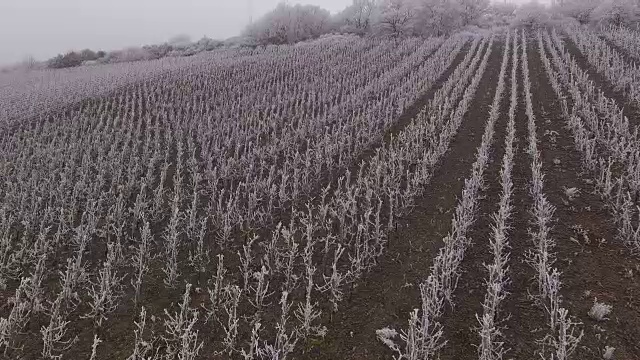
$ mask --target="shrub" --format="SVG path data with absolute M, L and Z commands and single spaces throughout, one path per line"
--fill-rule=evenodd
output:
M 316 6 L 308 5 L 298 5 L 292 6 L 287 4 L 281 3 L 272 11 L 247 28 L 244 35 L 253 43 L 257 45 L 280 44 L 289 44 L 310 39 L 319 37 L 330 30 L 331 16 L 328 11 Z
M 75 67 L 81 65 L 83 61 L 82 55 L 73 51 L 63 55 L 61 54 L 53 58 L 48 61 L 48 67 L 56 69 L 63 68 Z

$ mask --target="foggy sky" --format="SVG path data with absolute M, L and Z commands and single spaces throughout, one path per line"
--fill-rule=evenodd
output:
M 180 34 L 185 34 L 196 40 L 205 35 L 214 38 L 225 38 L 238 35 L 250 19 L 249 2 L 253 3 L 253 15 L 254 19 L 275 7 L 282 0 L 0 0 L 0 65 L 21 61 L 29 54 L 39 60 L 44 60 L 63 52 L 88 48 L 96 50 L 113 50 L 131 46 L 160 43 Z M 337 12 L 350 4 L 352 0 L 289 0 L 289 3 L 315 4 L 333 12 Z

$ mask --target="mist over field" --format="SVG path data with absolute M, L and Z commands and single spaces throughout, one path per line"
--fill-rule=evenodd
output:
M 107 50 L 113 50 L 129 46 L 137 46 L 164 42 L 177 35 L 185 34 L 196 40 L 205 35 L 212 38 L 225 38 L 238 35 L 249 22 L 251 17 L 255 19 L 275 7 L 281 0 L 240 0 L 236 1 L 218 0 L 109 0 L 2 0 L 0 4 L 0 65 L 20 61 L 29 55 L 42 60 L 66 51 L 86 48 Z M 293 0 L 288 3 L 314 4 L 336 13 L 349 4 L 351 0 Z

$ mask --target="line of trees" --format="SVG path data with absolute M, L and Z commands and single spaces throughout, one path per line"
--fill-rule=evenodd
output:
M 65 54 L 60 54 L 53 58 L 48 61 L 48 66 L 51 68 L 63 68 L 79 66 L 87 61 L 95 61 L 103 57 L 107 54 L 103 51 L 95 51 L 88 49 L 86 49 L 79 52 L 72 51 Z
M 99 64 L 153 60 L 171 56 L 191 56 L 201 52 L 213 50 L 229 44 L 223 41 L 204 37 L 197 41 L 192 41 L 187 35 L 179 35 L 165 43 L 153 45 L 147 45 L 140 47 L 132 47 L 108 52 L 102 51 L 94 51 L 87 49 L 80 51 L 71 51 L 64 54 L 60 54 L 50 59 L 46 63 L 46 67 L 54 69 L 76 67 L 84 64 L 101 63 Z
M 339 13 L 333 16 L 327 11 L 313 5 L 290 5 L 281 3 L 272 11 L 246 28 L 244 34 L 251 43 L 259 45 L 292 43 L 316 37 L 329 32 L 336 32 L 389 37 L 441 35 L 462 27 L 481 24 L 485 16 L 492 13 L 489 0 L 353 0 L 352 4 Z
M 575 19 L 582 24 L 586 24 L 622 26 L 637 28 L 640 21 L 640 2 L 637 0 L 557 0 L 554 7 L 561 13 L 567 16 Z
M 585 24 L 590 23 L 600 25 L 627 26 L 637 28 L 640 21 L 640 0 L 553 0 L 551 10 L 534 0 L 519 7 L 498 1 L 493 3 L 488 0 L 352 0 L 352 4 L 340 12 L 332 16 L 329 12 L 317 6 L 280 4 L 273 10 L 245 29 L 244 36 L 251 45 L 259 45 L 295 43 L 330 33 L 346 33 L 395 38 L 405 36 L 434 36 L 444 35 L 468 26 L 490 27 L 498 25 L 546 25 L 553 20 L 563 21 L 567 16 Z

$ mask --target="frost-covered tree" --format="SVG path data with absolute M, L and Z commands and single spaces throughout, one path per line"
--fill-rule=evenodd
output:
M 464 27 L 465 26 L 473 24 L 478 19 L 485 13 L 489 6 L 490 2 L 489 0 L 456 0 L 459 7 L 460 25 Z
M 564 15 L 575 19 L 582 24 L 587 24 L 591 19 L 591 15 L 593 11 L 598 5 L 601 2 L 598 0 L 565 0 L 557 2 L 557 6 L 553 9 Z
M 603 26 L 607 26 L 611 25 L 616 26 L 633 26 L 640 21 L 640 5 L 637 0 L 564 0 L 556 2 L 555 10 L 568 17 L 576 19 L 579 23 L 584 24 L 590 23 Z
M 375 25 L 378 33 L 384 36 L 389 36 L 395 38 L 412 33 L 412 21 L 416 12 L 416 2 L 411 0 L 382 0 L 377 8 L 375 19 Z
M 453 1 L 445 0 L 414 0 L 415 14 L 413 18 L 413 31 L 415 35 L 424 36 L 430 36 L 434 35 L 439 36 L 450 32 L 458 27 L 458 19 L 459 7 Z
M 482 26 L 490 26 L 494 27 L 499 26 L 507 26 L 512 23 L 513 19 L 514 19 L 517 7 L 514 3 L 502 3 L 492 2 L 486 12 L 483 16 L 484 18 L 482 22 Z
M 479 19 L 486 13 L 489 6 L 489 0 L 384 0 L 379 3 L 375 13 L 376 28 L 380 34 L 395 37 L 406 35 L 427 36 L 448 34 L 461 27 L 477 24 Z
M 343 32 L 355 33 L 362 35 L 370 31 L 373 16 L 377 5 L 376 0 L 353 0 L 353 3 L 335 16 L 334 22 L 337 29 Z
M 627 25 L 632 25 L 640 20 L 640 6 L 637 0 L 606 0 L 599 4 L 591 13 L 591 21 L 592 21 L 601 25 L 612 25 L 616 26 Z
M 329 12 L 317 6 L 307 5 L 296 5 L 292 6 L 287 4 L 281 3 L 272 11 L 266 14 L 260 19 L 246 28 L 245 35 L 250 41 L 257 45 L 278 44 L 288 44 L 315 38 L 326 33 L 330 30 L 331 16 Z
M 546 8 L 538 3 L 533 2 L 520 6 L 516 11 L 516 16 L 514 20 L 514 24 L 516 25 L 533 26 L 531 27 L 543 26 L 549 23 L 550 19 L 550 15 Z
M 223 46 L 223 41 L 217 40 L 205 36 L 196 42 L 192 44 L 192 47 L 196 47 L 198 52 L 206 51 L 210 51 L 214 50 Z

